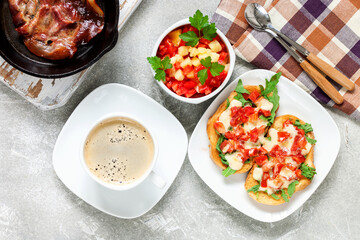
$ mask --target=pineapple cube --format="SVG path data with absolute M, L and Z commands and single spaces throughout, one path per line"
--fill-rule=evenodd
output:
M 186 58 L 180 65 L 183 69 L 184 68 L 189 65 L 190 66 L 192 66 L 192 63 L 190 57 Z
M 208 49 L 201 47 L 200 47 L 196 50 L 198 50 L 197 52 L 198 56 L 200 54 L 208 53 Z
M 168 36 L 174 45 L 174 46 L 178 47 L 181 41 L 181 38 L 179 37 L 182 32 L 182 30 L 180 29 L 173 31 L 168 34 Z
M 195 57 L 191 59 L 192 65 L 196 67 L 197 67 L 201 64 L 200 60 L 196 57 Z
M 209 54 L 205 53 L 203 54 L 199 54 L 198 57 L 200 60 L 204 59 L 210 56 Z
M 172 67 L 169 71 L 169 77 L 174 77 L 176 72 L 176 71 L 175 67 Z
M 188 51 L 189 51 L 190 55 L 190 57 L 194 57 L 197 56 L 198 52 L 198 49 L 194 47 L 190 47 Z
M 176 71 L 175 75 L 175 79 L 179 81 L 181 81 L 185 78 L 184 77 L 183 73 L 181 69 L 180 69 Z
M 208 44 L 212 52 L 216 52 L 214 53 L 221 51 L 222 49 L 221 45 L 220 44 L 217 40 L 214 40 Z
M 213 51 L 210 55 L 211 59 L 211 62 L 218 62 L 219 58 L 220 55 L 214 52 Z
M 182 56 L 184 56 L 188 55 L 189 51 L 189 47 L 186 46 L 182 46 L 178 48 L 178 54 Z
M 230 64 L 226 64 L 224 70 L 225 72 L 229 72 L 229 70 Z
M 180 62 L 180 63 L 184 61 L 183 57 L 177 54 L 178 55 L 176 55 L 170 59 L 170 63 L 173 64 L 177 63 L 175 62 Z

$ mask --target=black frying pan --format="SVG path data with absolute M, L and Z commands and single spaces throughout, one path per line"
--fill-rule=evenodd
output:
M 114 47 L 117 41 L 118 37 L 119 0 L 97 0 L 97 2 L 104 12 L 105 16 L 105 23 L 103 31 L 99 34 L 87 44 L 79 47 L 77 53 L 70 59 L 54 61 L 39 57 L 31 53 L 25 46 L 21 37 L 17 32 L 13 23 L 7 0 L 0 0 L 0 56 L 6 60 L 10 64 L 21 71 L 34 76 L 44 78 L 59 78 L 69 76 L 89 67 L 93 64 Z

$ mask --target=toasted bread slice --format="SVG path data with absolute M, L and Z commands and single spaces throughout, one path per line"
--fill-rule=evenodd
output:
M 218 119 L 221 114 L 226 110 L 227 106 L 227 100 L 225 100 L 219 107 L 215 113 L 209 119 L 207 125 L 207 132 L 210 143 L 210 156 L 214 163 L 223 169 L 225 169 L 228 167 L 227 165 L 222 163 L 219 153 L 216 148 L 217 143 L 219 138 L 219 136 L 216 132 L 214 125 L 214 124 Z M 244 163 L 244 164 L 241 169 L 238 170 L 234 173 L 243 173 L 248 172 L 251 168 L 253 166 L 254 162 L 252 159 L 248 159 L 251 161 L 248 163 Z M 250 92 L 256 91 L 261 92 L 259 86 L 244 86 L 244 88 Z M 228 99 L 231 102 L 237 94 L 234 90 L 229 96 Z
M 248 193 L 250 197 L 260 203 L 268 205 L 279 205 L 285 202 L 283 198 L 281 197 L 281 193 L 274 193 L 279 197 L 278 201 L 271 196 L 269 196 L 266 192 L 260 191 L 258 193 L 250 192 Z M 305 124 L 305 122 L 296 117 L 292 115 L 281 115 L 283 116 L 276 117 L 272 126 L 270 127 L 280 131 L 283 129 L 283 123 L 289 119 L 293 124 L 297 120 L 299 120 L 301 124 Z M 248 190 L 256 185 L 260 183 L 254 179 L 253 175 L 254 169 L 259 166 L 255 163 L 247 177 L 245 183 L 245 189 Z M 307 155 L 304 163 L 310 167 L 315 168 L 314 163 L 314 144 Z M 297 184 L 295 188 L 295 192 L 305 189 L 312 181 L 306 178 L 299 179 L 299 184 Z M 305 135 L 311 138 L 315 138 L 313 132 L 310 132 Z M 287 189 L 284 189 L 284 190 L 288 196 Z

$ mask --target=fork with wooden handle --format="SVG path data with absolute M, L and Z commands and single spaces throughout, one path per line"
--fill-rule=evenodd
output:
M 304 59 L 291 47 L 279 36 L 271 33 L 274 37 L 289 53 L 298 62 L 299 62 L 301 67 L 326 94 L 337 104 L 343 104 L 343 97 L 329 81 L 314 67 L 310 63 Z M 348 81 L 344 80 L 343 78 L 337 78 L 339 85 L 340 82 L 353 89 L 355 87 L 348 83 L 349 80 L 351 84 L 352 82 L 344 76 Z M 323 66 L 321 62 L 322 60 L 318 58 L 313 54 L 309 54 L 311 59 L 320 60 L 316 62 L 321 64 L 318 65 Z M 329 65 L 327 65 L 331 68 L 336 71 L 338 71 Z M 327 71 L 331 74 L 335 71 Z M 326 64 L 328 63 L 322 62 Z M 312 57 L 314 56 L 317 58 Z M 329 76 L 331 75 L 326 74 Z M 323 68 L 326 69 L 328 68 Z

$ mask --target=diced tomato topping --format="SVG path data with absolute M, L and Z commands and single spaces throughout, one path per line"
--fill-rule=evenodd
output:
M 249 133 L 251 143 L 252 142 L 257 142 L 259 135 L 258 130 L 259 129 L 256 128 L 252 129 Z
M 303 172 L 299 169 L 298 168 L 295 172 L 296 175 L 298 179 L 299 179 L 303 178 L 302 173 Z
M 263 166 L 262 164 L 262 168 L 264 172 L 268 172 L 273 169 L 273 168 L 275 164 L 273 161 L 264 161 Z
M 241 142 L 239 141 L 234 141 L 234 146 L 235 150 L 240 151 L 242 151 L 244 148 Z
M 175 56 L 177 54 L 178 48 L 173 45 L 172 41 L 168 38 L 165 41 L 165 47 L 167 48 L 167 52 L 169 53 L 171 57 Z
M 279 142 L 282 142 L 286 140 L 286 139 L 290 137 L 290 134 L 287 132 L 278 132 L 277 135 L 278 133 L 278 138 Z
M 296 153 L 300 151 L 301 151 L 301 149 L 305 148 L 305 147 L 307 143 L 307 141 L 305 137 L 306 136 L 296 135 L 294 139 L 294 142 L 292 148 L 291 146 L 291 151 L 294 153 Z
M 303 129 L 299 129 L 296 127 L 299 134 L 300 135 L 304 136 L 305 135 L 305 131 Z
M 259 154 L 264 155 L 268 153 L 268 152 L 264 147 L 260 147 L 259 150 Z
M 253 102 L 256 102 L 257 99 L 260 95 L 258 91 L 255 91 L 251 92 L 251 93 L 248 98 Z
M 196 27 L 190 26 L 189 29 L 189 31 L 193 31 L 194 32 L 198 35 L 199 35 L 199 33 L 198 29 L 194 28 Z
M 176 70 L 180 69 L 181 68 L 180 64 L 182 63 L 179 62 L 177 62 L 173 65 Z
M 182 46 L 186 46 L 186 42 L 181 39 L 180 44 L 179 42 L 179 47 Z
M 250 122 L 254 122 L 258 120 L 258 114 L 256 111 L 255 113 L 250 115 L 248 121 Z
M 220 145 L 220 149 L 221 149 L 223 153 L 230 153 L 234 151 L 234 147 L 233 142 L 232 142 L 228 140 L 224 140 Z
M 266 110 L 262 109 L 259 110 L 259 115 L 263 115 L 263 116 L 267 117 L 271 116 L 271 111 Z
M 247 121 L 247 119 L 244 113 L 244 108 L 240 107 L 232 107 L 231 110 L 231 116 L 230 125 L 234 127 Z
M 267 186 L 267 181 L 270 177 L 270 174 L 268 172 L 264 172 L 262 178 L 261 183 L 261 187 L 266 188 Z
M 259 156 L 254 158 L 254 161 L 260 166 L 261 166 L 265 163 L 264 162 L 268 160 L 267 156 L 265 155 L 261 155 Z
M 284 165 L 280 163 L 276 164 L 275 165 L 273 171 L 273 178 L 277 178 L 276 177 L 280 172 Z
M 267 126 L 263 125 L 257 128 L 258 134 L 261 134 L 265 132 L 265 129 L 266 127 Z
M 288 164 L 287 162 L 286 167 L 293 171 L 295 171 L 297 168 L 297 166 L 293 164 L 289 163 Z
M 254 114 L 255 110 L 253 107 L 249 106 L 245 106 L 244 109 L 245 116 L 249 117 L 250 115 Z
M 303 163 L 304 161 L 305 163 L 305 159 L 306 160 L 304 156 L 300 155 L 296 155 L 298 156 L 292 156 L 292 159 L 299 164 Z
M 225 131 L 225 127 L 222 122 L 217 121 L 217 122 L 214 123 L 214 127 L 218 133 L 222 134 L 225 133 L 226 129 Z
M 197 47 L 200 48 L 206 48 L 209 47 L 205 44 L 199 43 Z
M 283 151 L 279 145 L 275 145 L 272 149 L 269 154 L 272 157 L 283 157 L 287 155 L 287 151 L 286 153 L 284 150 Z
M 249 156 L 249 150 L 247 149 L 242 148 L 240 149 L 239 150 L 240 154 L 241 152 L 243 163 L 247 160 L 248 160 Z
M 259 152 L 260 151 L 256 148 L 251 148 L 249 151 L 249 156 L 252 157 L 257 156 Z
M 245 132 L 244 128 L 240 126 L 238 126 L 234 127 L 234 130 L 233 130 L 236 136 L 238 137 L 244 134 L 245 134 Z
M 248 100 L 249 98 L 249 94 L 245 93 L 242 93 L 243 96 L 245 100 Z
M 287 120 L 283 123 L 283 127 L 285 127 L 289 125 L 290 124 L 292 124 L 291 120 L 287 119 L 289 120 Z

